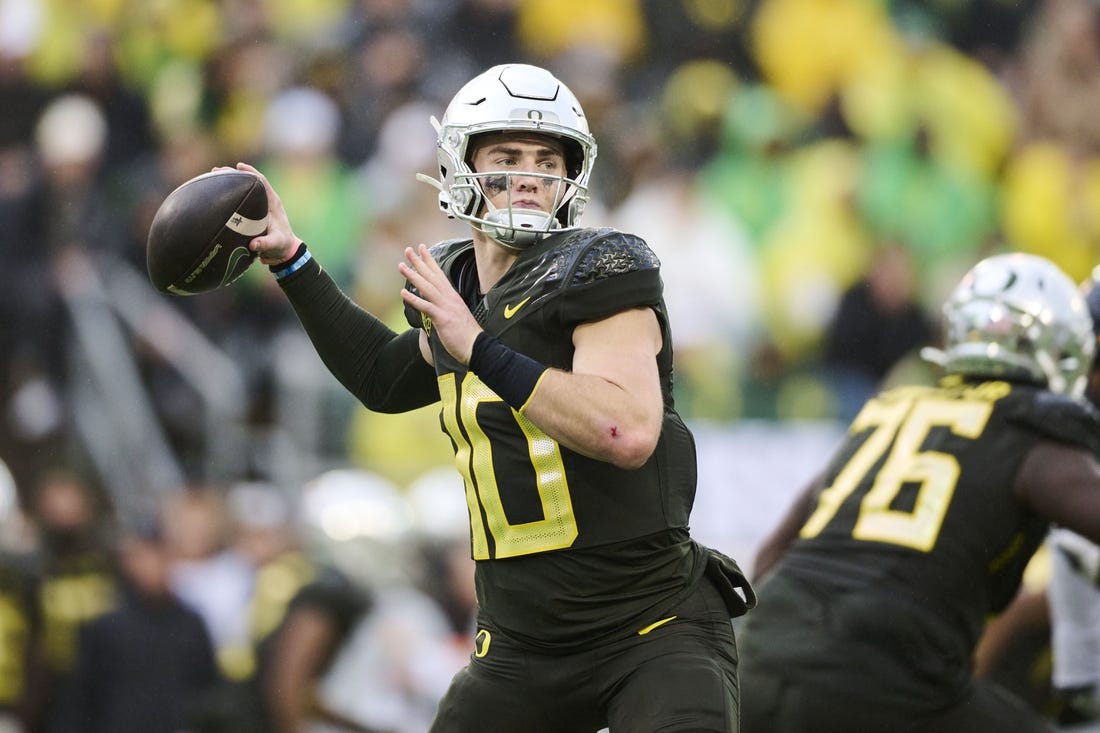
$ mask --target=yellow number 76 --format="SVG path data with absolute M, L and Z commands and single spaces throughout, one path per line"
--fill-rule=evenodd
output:
M 992 412 L 993 404 L 984 400 L 910 399 L 893 402 L 872 400 L 864 407 L 851 426 L 852 433 L 873 427 L 871 433 L 840 472 L 831 486 L 822 491 L 817 508 L 802 528 L 799 536 L 810 539 L 820 533 L 848 498 L 863 485 L 866 489 L 852 534 L 856 539 L 892 543 L 927 552 L 934 546 L 959 478 L 960 468 L 955 457 L 943 452 L 919 450 L 932 427 L 946 427 L 959 436 L 973 439 L 981 434 Z M 920 485 L 911 511 L 892 509 L 891 505 L 905 484 Z M 865 479 L 886 450 L 891 450 L 868 488 Z

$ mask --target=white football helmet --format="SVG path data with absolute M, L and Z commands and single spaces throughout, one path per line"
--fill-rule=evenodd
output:
M 1035 254 L 1014 253 L 993 256 L 982 260 L 965 275 L 943 307 L 945 330 L 945 349 L 922 349 L 924 358 L 942 365 L 947 373 L 1027 379 L 1047 386 L 1051 391 L 1080 396 L 1083 392 L 1096 347 L 1089 310 L 1076 284 L 1052 262 Z
M 1093 329 L 1097 339 L 1097 349 L 1100 350 L 1100 266 L 1097 266 L 1093 271 L 1089 279 L 1082 284 L 1082 292 L 1085 298 L 1091 316 L 1093 320 Z
M 596 145 L 579 102 L 566 86 L 543 68 L 521 64 L 496 65 L 472 79 L 452 98 L 441 123 L 432 116 L 431 121 L 437 132 L 437 148 L 440 178 L 436 180 L 421 174 L 416 177 L 439 188 L 439 207 L 450 217 L 468 221 L 509 249 L 524 249 L 554 229 L 575 226 L 588 200 L 588 184 L 596 154 Z M 502 181 L 511 191 L 511 171 L 473 171 L 469 161 L 474 148 L 470 142 L 479 134 L 522 131 L 540 133 L 558 138 L 565 146 L 567 178 L 543 174 L 523 174 L 548 179 L 548 186 L 558 186 L 552 212 L 541 212 L 508 207 L 497 209 L 489 205 L 485 193 L 486 183 L 498 188 Z

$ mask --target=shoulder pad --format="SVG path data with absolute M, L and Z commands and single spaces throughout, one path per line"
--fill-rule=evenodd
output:
M 1085 447 L 1100 459 L 1100 412 L 1088 402 L 1045 390 L 1032 390 L 1030 398 L 1021 401 L 1011 417 L 1012 422 L 1025 426 L 1048 439 Z
M 658 306 L 662 303 L 663 289 L 658 258 L 641 238 L 609 228 L 580 230 L 559 244 L 561 254 L 568 259 L 568 269 L 564 275 L 565 296 L 562 303 L 562 317 L 568 323 L 577 323 L 601 319 L 630 308 L 641 306 Z
M 587 231 L 592 235 L 585 241 L 586 246 L 577 260 L 572 275 L 572 284 L 579 285 L 633 272 L 659 269 L 660 263 L 656 255 L 640 237 L 608 228 Z
M 450 280 L 454 282 L 452 271 L 455 263 L 461 255 L 472 249 L 473 245 L 472 239 L 451 239 L 442 241 L 430 247 L 429 252 Z M 406 304 L 404 310 L 406 320 L 413 328 L 425 328 L 424 316 L 414 308 Z M 407 280 L 403 286 L 411 292 L 416 293 L 416 289 Z
M 463 239 L 451 239 L 440 242 L 432 246 L 429 251 L 432 256 L 444 271 L 450 274 L 450 269 L 455 259 L 464 252 L 472 248 L 473 244 L 472 239 L 467 238 Z
M 566 287 L 585 284 L 597 280 L 641 270 L 657 270 L 660 264 L 656 256 L 644 241 L 635 235 L 626 234 L 610 228 L 584 228 L 564 231 L 556 234 L 552 247 L 543 257 L 544 264 L 549 265 L 551 274 L 548 279 L 564 282 Z

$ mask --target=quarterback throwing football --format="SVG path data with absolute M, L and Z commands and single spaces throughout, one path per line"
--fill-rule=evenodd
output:
M 673 407 L 672 343 L 657 258 L 641 238 L 615 230 L 578 227 L 597 149 L 578 101 L 566 86 L 543 68 L 517 64 L 493 67 L 466 84 L 453 99 L 437 128 L 439 204 L 446 214 L 470 223 L 470 237 L 407 249 L 400 270 L 409 329 L 397 334 L 342 294 L 294 233 L 277 194 L 265 180 L 270 206 L 268 232 L 251 243 L 263 263 L 269 265 L 326 365 L 345 387 L 373 411 L 398 412 L 436 403 L 466 487 L 479 609 L 476 648 L 441 702 L 432 732 L 477 731 L 653 731 L 738 731 L 737 654 L 730 620 L 754 605 L 753 592 L 732 560 L 693 541 L 687 526 L 697 482 L 693 437 Z

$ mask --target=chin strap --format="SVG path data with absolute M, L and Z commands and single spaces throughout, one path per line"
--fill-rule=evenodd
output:
M 1061 394 L 1072 394 L 1072 388 L 1077 385 L 1069 385 L 1064 373 L 1059 366 L 1049 354 L 1044 351 L 1038 351 L 1035 355 L 1036 361 L 1048 379 L 1048 388 L 1052 391 Z M 1076 397 L 1081 395 L 1077 394 L 1072 396 Z M 1079 387 L 1083 387 L 1083 382 Z
M 522 249 L 530 246 L 547 234 L 556 229 L 560 228 L 560 224 L 554 217 L 543 212 L 530 212 L 522 210 L 498 209 L 488 213 L 483 223 L 477 224 L 480 230 L 499 243 L 511 249 Z

